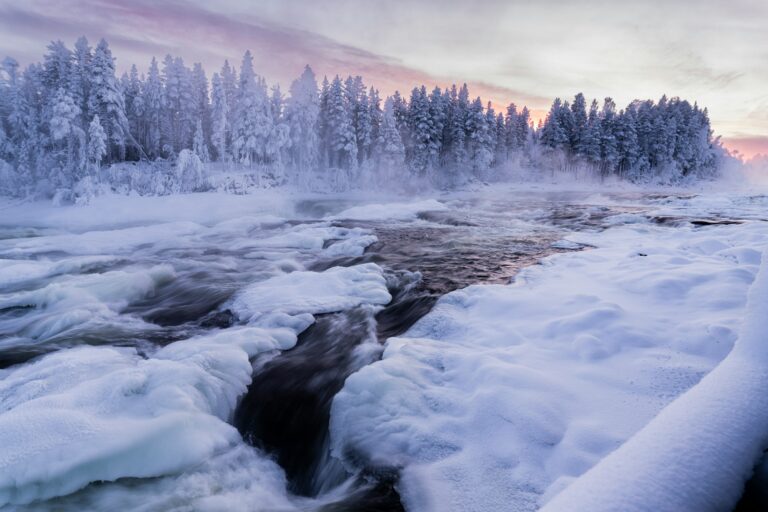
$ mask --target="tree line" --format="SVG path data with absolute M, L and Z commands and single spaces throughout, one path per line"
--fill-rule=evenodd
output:
M 70 50 L 61 40 L 50 43 L 42 63 L 29 64 L 23 71 L 13 58 L 4 59 L 0 73 L 0 192 L 22 196 L 41 188 L 70 189 L 83 180 L 98 180 L 102 166 L 128 161 L 177 162 L 222 163 L 255 170 L 279 183 L 288 181 L 311 187 L 314 181 L 333 181 L 335 188 L 409 182 L 449 187 L 471 180 L 497 180 L 508 167 L 553 168 L 587 168 L 599 173 L 637 180 L 666 173 L 670 179 L 714 174 L 720 145 L 713 137 L 706 110 L 677 98 L 634 102 L 620 112 L 613 101 L 607 98 L 600 109 L 594 100 L 588 110 L 582 93 L 570 103 L 556 99 L 545 120 L 534 129 L 529 110 L 512 104 L 498 112 L 479 97 L 472 99 L 466 84 L 428 90 L 424 85 L 414 88 L 406 99 L 398 91 L 385 99 L 359 76 L 324 78 L 320 84 L 308 65 L 286 94 L 256 73 L 251 53 L 246 51 L 238 70 L 227 61 L 210 79 L 199 62 L 189 68 L 180 57 L 166 56 L 160 64 L 154 57 L 144 75 L 134 65 L 118 79 L 110 47 L 103 38 L 94 48 L 82 36 Z M 162 166 L 150 165 L 143 172 L 161 172 Z

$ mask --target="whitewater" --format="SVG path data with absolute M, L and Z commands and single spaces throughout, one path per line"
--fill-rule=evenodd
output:
M 413 511 L 654 510 L 727 511 L 756 497 L 743 490 L 768 445 L 767 358 L 768 278 L 768 196 L 751 190 L 651 190 L 526 184 L 498 186 L 419 197 L 330 195 L 264 189 L 244 196 L 210 193 L 161 197 L 99 196 L 88 205 L 68 206 L 4 200 L 0 210 L 0 510 L 404 510 Z

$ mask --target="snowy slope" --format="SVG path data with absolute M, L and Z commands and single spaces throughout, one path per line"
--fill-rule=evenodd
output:
M 668 228 L 634 222 L 599 233 L 578 233 L 568 240 L 596 247 L 585 251 L 554 256 L 520 274 L 510 286 L 474 286 L 447 295 L 403 337 L 388 340 L 383 359 L 352 375 L 334 401 L 331 422 L 333 451 L 350 466 L 401 470 L 399 489 L 408 511 L 534 510 L 626 441 L 670 402 L 698 382 L 731 351 L 744 315 L 747 292 L 761 262 L 760 252 L 768 243 L 768 233 L 763 223 L 703 228 Z M 566 497 L 558 510 L 592 510 L 591 506 L 573 508 Z M 624 479 L 613 491 L 615 497 L 624 492 Z M 720 413 L 733 411 L 725 400 Z M 757 444 L 743 447 L 751 453 Z
M 764 252 L 762 267 L 750 291 L 745 322 L 733 349 L 726 359 L 698 384 L 676 400 L 626 443 L 612 453 L 552 500 L 543 510 L 548 512 L 578 510 L 603 511 L 680 511 L 701 512 L 730 510 L 739 499 L 745 482 L 768 445 L 768 395 L 764 392 L 768 386 L 768 252 Z

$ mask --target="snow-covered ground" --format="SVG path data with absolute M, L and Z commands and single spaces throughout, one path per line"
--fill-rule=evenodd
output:
M 610 230 L 572 234 L 568 240 L 594 249 L 548 257 L 540 266 L 527 268 L 508 286 L 474 286 L 447 295 L 403 337 L 388 340 L 382 359 L 352 375 L 334 401 L 331 429 L 334 453 L 352 467 L 396 468 L 401 472 L 400 493 L 408 510 L 535 510 L 630 438 L 668 404 L 697 383 L 731 352 L 743 322 L 747 293 L 761 262 L 761 253 L 768 245 L 768 227 L 762 222 L 700 228 L 688 224 L 673 228 L 651 224 L 647 213 L 607 218 Z M 595 475 L 580 495 L 575 491 L 552 506 L 555 510 L 726 510 L 738 499 L 740 488 L 768 439 L 765 404 L 755 395 L 765 382 L 768 363 L 759 349 L 761 374 L 746 384 L 735 383 L 716 393 L 698 393 L 696 403 L 677 415 L 676 431 L 658 428 L 627 454 Z M 753 218 L 762 216 L 766 198 L 723 197 L 664 200 L 660 212 L 697 217 L 714 212 Z M 711 478 L 669 491 L 663 479 L 671 470 L 638 465 L 637 470 L 646 476 L 645 487 L 630 485 L 640 451 L 666 450 L 664 457 L 645 457 L 663 465 L 675 457 L 675 450 L 697 456 L 680 458 L 697 467 L 674 464 L 678 482 L 708 473 Z M 703 420 L 734 413 L 734 434 L 697 424 L 679 425 L 685 411 L 695 420 L 704 408 Z M 755 294 L 750 314 L 763 324 L 767 314 L 764 295 Z M 619 469 L 624 473 L 614 488 L 594 483 Z M 767 335 L 764 328 L 742 343 L 761 344 Z M 574 496 L 589 496 L 582 509 L 569 500 Z M 605 491 L 614 499 L 597 508 Z M 750 416 L 750 403 L 759 408 Z M 669 436 L 680 443 L 670 447 Z M 717 427 L 727 428 L 723 417 Z
M 511 285 L 475 285 L 449 294 L 403 336 L 387 340 L 382 358 L 349 377 L 331 409 L 331 449 L 348 469 L 400 474 L 397 489 L 407 510 L 534 510 L 547 503 L 554 510 L 570 510 L 571 500 L 596 499 L 604 493 L 622 510 L 662 510 L 657 503 L 675 503 L 675 510 L 728 510 L 768 437 L 762 423 L 767 406 L 754 395 L 765 382 L 764 353 L 760 348 L 766 299 L 763 287 L 753 292 L 748 311 L 747 297 L 768 243 L 765 195 L 721 192 L 652 196 L 632 190 L 609 194 L 577 193 L 578 231 L 548 225 L 554 190 L 534 187 L 520 192 L 505 188 L 423 199 L 345 200 L 320 215 L 307 214 L 299 197 L 265 191 L 253 196 L 202 194 L 153 198 L 101 196 L 85 207 L 55 207 L 31 204 L 0 204 L 0 353 L 38 348 L 40 355 L 0 371 L 0 506 L 48 510 L 233 510 L 313 508 L 328 501 L 327 496 L 311 502 L 291 495 L 283 471 L 272 458 L 245 443 L 231 422 L 236 407 L 252 378 L 254 358 L 290 349 L 316 316 L 360 306 L 378 308 L 391 300 L 383 266 L 373 263 L 313 268 L 315 263 L 359 256 L 377 239 L 370 222 L 432 225 L 424 211 L 462 218 L 462 209 L 477 208 L 499 217 L 499 228 L 522 233 L 535 227 L 568 234 L 553 247 L 584 250 L 553 255 L 518 274 Z M 202 329 L 193 322 L 152 321 L 203 289 L 217 298 L 212 307 L 233 313 L 235 325 Z M 626 461 L 656 450 L 667 457 L 647 457 L 637 470 L 649 487 L 628 487 L 636 475 Z M 671 461 L 670 449 L 690 452 L 698 472 Z M 656 477 L 672 471 L 690 486 L 671 490 Z M 690 434 L 679 426 L 687 417 L 716 422 L 717 429 L 688 424 Z M 688 220 L 742 219 L 737 224 L 703 225 Z M 609 474 L 622 484 L 611 489 L 598 484 Z M 733 435 L 724 429 L 725 413 L 734 416 Z

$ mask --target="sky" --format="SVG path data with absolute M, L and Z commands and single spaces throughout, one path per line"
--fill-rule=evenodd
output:
M 86 35 L 94 44 L 103 36 L 109 41 L 121 72 L 134 63 L 144 70 L 152 56 L 181 55 L 187 63 L 202 62 L 209 76 L 227 59 L 239 65 L 244 50 L 252 50 L 255 69 L 265 78 L 286 88 L 308 63 L 318 75 L 359 74 L 385 93 L 409 91 L 415 85 L 469 84 L 471 93 L 492 101 L 497 108 L 511 102 L 530 107 L 536 117 L 542 117 L 555 97 L 568 98 L 581 91 L 589 98 L 613 97 L 621 107 L 634 99 L 657 99 L 663 94 L 695 101 L 709 109 L 715 133 L 722 136 L 727 146 L 749 157 L 768 149 L 768 0 L 580 0 L 473 0 L 220 0 L 213 2 L 198 0 L 153 1 L 147 0 L 0 0 L 0 58 L 9 54 L 23 64 L 40 61 L 48 43 L 57 38 L 72 46 L 79 35 Z

